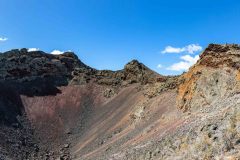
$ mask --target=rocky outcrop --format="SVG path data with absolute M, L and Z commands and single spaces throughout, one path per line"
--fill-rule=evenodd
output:
M 71 84 L 85 84 L 91 82 L 89 81 L 93 81 L 101 85 L 118 86 L 124 86 L 129 84 L 138 83 L 145 85 L 146 84 L 152 84 L 156 82 L 163 82 L 167 80 L 167 77 L 162 76 L 149 69 L 149 68 L 144 65 L 136 60 L 133 60 L 125 65 L 123 70 L 116 71 L 104 70 L 96 70 L 92 69 L 86 70 L 80 68 L 76 68 L 73 72 L 73 76 L 74 76 L 71 82 Z
M 0 67 L 1 65 L 0 74 L 0 80 L 4 81 L 8 81 L 15 80 L 20 82 L 27 81 L 31 81 L 40 78 L 59 77 L 55 79 L 59 81 L 61 80 L 64 81 L 71 79 L 71 72 L 76 68 L 88 69 L 90 68 L 80 61 L 74 53 L 70 52 L 66 52 L 60 55 L 53 55 L 40 51 L 28 52 L 27 49 L 16 49 L 0 54 Z
M 239 84 L 239 77 L 240 55 L 240 47 L 237 45 L 222 45 L 210 44 L 206 49 L 200 56 L 200 60 L 186 73 L 181 76 L 181 80 L 182 82 L 179 87 L 178 94 L 178 106 L 181 110 L 185 111 L 192 110 L 196 110 L 205 106 L 207 106 L 216 101 L 220 99 L 226 98 L 240 91 Z
M 155 72 L 151 70 L 147 67 L 141 63 L 140 64 L 137 60 L 133 60 L 125 65 L 123 72 L 124 72 L 124 79 L 128 81 L 128 83 L 133 83 L 140 82 L 141 84 L 154 83 L 158 81 L 166 81 L 166 77 L 161 76 Z

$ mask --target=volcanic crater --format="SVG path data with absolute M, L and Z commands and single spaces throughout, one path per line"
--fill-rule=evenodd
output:
M 49 160 L 54 159 L 66 160 L 75 159 L 94 160 L 117 159 L 121 160 L 128 159 L 150 160 L 155 159 L 195 159 L 200 156 L 204 159 L 221 158 L 235 158 L 240 157 L 240 111 L 239 107 L 240 89 L 239 67 L 240 63 L 240 46 L 235 44 L 220 45 L 216 44 L 210 44 L 201 55 L 197 63 L 189 69 L 189 71 L 178 76 L 166 76 L 160 75 L 136 60 L 127 63 L 122 70 L 116 71 L 94 69 L 85 64 L 72 52 L 66 52 L 60 55 L 54 55 L 39 51 L 28 52 L 25 48 L 8 51 L 0 54 L 0 159 L 6 160 L 39 159 Z

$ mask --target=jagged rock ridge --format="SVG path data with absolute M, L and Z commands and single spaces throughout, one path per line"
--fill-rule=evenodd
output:
M 12 50 L 1 54 L 0 57 L 1 72 L 0 79 L 3 80 L 13 80 L 11 79 L 20 80 L 33 80 L 39 77 L 49 77 L 53 76 L 58 77 L 66 77 L 70 78 L 71 74 L 71 73 L 76 67 L 86 69 L 87 69 L 91 68 L 87 66 L 79 60 L 75 54 L 71 52 L 65 52 L 64 54 L 58 55 L 53 55 L 45 53 L 41 51 L 28 52 L 27 49 L 19 49 L 21 50 L 15 49 L 17 50 Z

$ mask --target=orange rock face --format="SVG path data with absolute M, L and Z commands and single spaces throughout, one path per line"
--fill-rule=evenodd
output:
M 210 83 L 217 83 L 223 81 L 224 85 L 227 83 L 225 80 L 230 79 L 228 83 L 232 83 L 229 86 L 236 84 L 236 79 L 238 82 L 239 76 L 238 66 L 240 55 L 240 50 L 238 46 L 232 45 L 217 45 L 211 44 L 200 56 L 200 60 L 192 67 L 190 68 L 188 72 L 183 74 L 181 78 L 182 83 L 179 85 L 177 101 L 178 107 L 184 112 L 189 110 L 192 106 L 191 101 L 195 101 L 199 98 L 210 97 L 206 92 L 211 89 Z M 223 74 L 222 77 L 217 77 L 218 74 Z M 235 78 L 229 79 L 230 75 Z M 212 88 L 217 86 L 212 84 Z M 207 101 L 200 103 L 208 103 Z M 225 92 L 224 90 L 218 92 Z M 205 88 L 205 91 L 201 90 Z M 215 93 L 218 94 L 220 93 Z

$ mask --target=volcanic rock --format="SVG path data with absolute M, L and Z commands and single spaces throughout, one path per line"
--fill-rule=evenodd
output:
M 240 47 L 237 45 L 222 45 L 210 44 L 206 50 L 200 55 L 200 60 L 186 73 L 182 75 L 183 83 L 179 86 L 178 103 L 178 107 L 184 111 L 190 110 L 191 105 L 194 110 L 202 107 L 202 106 L 211 104 L 215 100 L 221 99 L 229 96 L 239 92 L 239 71 L 238 67 L 236 67 L 240 65 Z
M 0 54 L 0 159 L 12 159 L 16 160 L 29 159 L 81 159 L 85 160 L 126 159 L 200 159 L 237 159 L 240 155 L 239 139 L 240 135 L 240 111 L 239 107 L 240 101 L 240 45 L 230 44 L 223 45 L 211 44 L 201 53 L 199 61 L 185 73 L 179 76 L 161 76 L 136 60 L 127 63 L 122 70 L 115 71 L 94 69 L 82 63 L 74 53 L 69 52 L 59 55 L 53 55 L 40 51 L 29 52 L 25 49 L 16 49 Z

